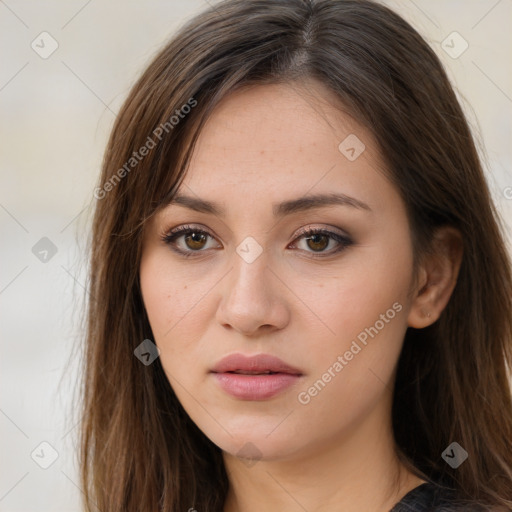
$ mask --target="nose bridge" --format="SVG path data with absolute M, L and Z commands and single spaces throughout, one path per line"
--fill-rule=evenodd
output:
M 226 281 L 218 311 L 217 320 L 224 325 L 229 325 L 235 329 L 247 334 L 255 331 L 262 325 L 282 328 L 287 320 L 287 309 L 284 302 L 285 298 L 281 296 L 276 283 L 276 279 L 270 268 L 269 253 L 253 240 L 246 239 L 237 247 L 233 257 L 233 264 L 230 274 L 230 278 Z
M 256 255 L 254 247 L 248 246 L 241 243 L 237 249 L 233 259 L 233 265 L 228 293 L 229 298 L 233 304 L 240 308 L 246 307 L 247 303 L 259 304 L 261 309 L 262 299 L 268 301 L 271 297 L 273 287 L 269 284 L 269 278 L 272 274 L 269 270 L 269 263 L 268 252 L 262 251 Z

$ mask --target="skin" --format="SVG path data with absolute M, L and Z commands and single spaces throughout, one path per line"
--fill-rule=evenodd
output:
M 173 203 L 158 212 L 146 225 L 140 272 L 142 295 L 164 370 L 181 404 L 200 429 L 222 450 L 231 485 L 224 510 L 228 512 L 367 510 L 386 512 L 410 490 L 424 482 L 401 466 L 395 453 L 391 421 L 392 392 L 396 366 L 407 326 L 422 328 L 436 321 L 449 300 L 460 265 L 461 249 L 459 234 L 448 227 L 437 235 L 437 253 L 424 261 L 414 281 L 410 229 L 403 200 L 386 177 L 376 142 L 367 130 L 335 106 L 337 100 L 320 83 L 255 86 L 237 91 L 221 101 L 203 129 L 180 193 L 218 203 L 226 211 L 224 216 L 196 212 Z M 239 400 L 223 392 L 209 371 L 223 356 L 237 352 L 248 354 L 270 353 L 303 371 L 298 384 L 265 401 Z M 297 397 L 322 377 L 364 329 L 374 325 L 396 302 L 403 308 L 305 405 Z M 372 211 L 341 205 L 327 206 L 274 218 L 272 204 L 310 194 L 340 192 L 367 204 Z M 160 239 L 172 229 L 187 223 L 211 233 L 200 244 L 182 236 L 175 243 L 194 254 L 188 259 L 176 253 Z M 353 243 L 335 254 L 336 240 L 320 237 L 316 244 L 297 234 L 304 227 L 324 228 L 349 235 Z M 350 134 L 356 134 L 367 148 L 352 162 L 337 147 Z M 235 249 L 250 235 L 264 251 L 250 264 Z

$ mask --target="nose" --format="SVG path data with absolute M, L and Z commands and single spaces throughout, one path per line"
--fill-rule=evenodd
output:
M 228 278 L 224 282 L 222 290 L 222 296 L 217 309 L 216 320 L 226 328 L 231 328 L 247 336 L 254 336 L 259 332 L 267 332 L 282 329 L 289 323 L 290 314 L 288 302 L 286 295 L 287 288 L 283 285 L 282 281 L 270 267 L 264 251 L 256 260 L 249 263 L 235 253 L 233 258 L 234 262 Z

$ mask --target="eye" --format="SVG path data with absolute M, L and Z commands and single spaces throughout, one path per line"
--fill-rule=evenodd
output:
M 297 240 L 305 242 L 306 249 L 303 251 L 313 253 L 311 257 L 323 257 L 338 253 L 353 244 L 352 240 L 348 236 L 323 228 L 312 228 L 302 230 L 290 247 L 295 248 L 297 244 Z M 165 234 L 160 238 L 174 251 L 186 257 L 194 256 L 196 254 L 203 252 L 207 249 L 220 248 L 221 246 L 208 247 L 208 239 L 214 238 L 209 232 L 203 229 L 189 225 L 184 225 L 176 228 Z M 331 244 L 335 246 L 327 250 Z
M 194 253 L 203 252 L 203 249 L 212 247 L 207 247 L 208 238 L 213 238 L 209 232 L 199 228 L 187 225 L 177 227 L 163 236 L 162 239 L 166 244 L 170 246 L 172 250 L 181 254 L 186 257 L 194 255 Z
M 338 253 L 354 243 L 348 236 L 322 228 L 310 228 L 302 231 L 296 240 L 305 241 L 306 252 L 313 252 L 312 257 L 323 257 Z M 331 245 L 331 242 L 334 242 L 334 250 L 331 246 L 330 250 L 325 250 Z M 296 245 L 295 240 L 292 247 Z

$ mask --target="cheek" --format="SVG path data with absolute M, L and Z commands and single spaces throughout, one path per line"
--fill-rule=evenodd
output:
M 369 288 L 363 291 L 360 287 L 348 285 L 344 290 L 353 292 L 348 300 L 346 294 L 339 294 L 336 300 L 325 302 L 324 316 L 334 334 L 327 333 L 320 337 L 311 336 L 308 345 L 302 348 L 308 355 L 310 372 L 305 382 L 294 394 L 297 412 L 304 430 L 313 433 L 318 432 L 318 424 L 322 425 L 320 437 L 327 438 L 349 428 L 371 412 L 379 404 L 392 388 L 392 379 L 406 330 L 405 297 L 398 288 L 391 286 L 384 292 L 371 280 L 367 283 Z
M 169 377 L 174 376 L 180 381 L 184 378 L 190 379 L 190 367 L 200 368 L 201 356 L 203 349 L 202 342 L 207 319 L 213 314 L 208 303 L 208 295 L 205 291 L 214 286 L 215 280 L 211 273 L 195 273 L 172 263 L 166 251 L 148 250 L 143 256 L 140 267 L 140 283 L 144 304 L 154 338 L 153 340 L 160 350 L 160 360 Z
M 169 264 L 169 255 L 159 250 L 148 250 L 143 256 L 140 267 L 140 281 L 143 300 L 154 335 L 158 339 L 164 339 L 174 331 L 176 325 L 190 314 L 196 314 L 196 308 L 200 300 L 201 294 L 197 290 L 202 288 L 202 284 L 199 283 L 200 279 L 192 273 L 183 271 L 175 265 Z
M 407 296 L 411 284 L 412 272 L 412 253 L 404 230 L 402 244 L 397 244 L 401 236 L 399 232 L 393 238 L 384 233 L 370 244 L 360 245 L 343 255 L 337 265 L 323 268 L 314 272 L 303 263 L 295 265 L 291 279 L 300 291 L 301 300 L 316 314 L 310 316 L 317 325 L 316 333 L 327 341 L 326 345 L 338 350 L 343 349 L 343 344 L 349 342 L 361 332 L 378 322 L 381 327 L 380 316 L 385 314 L 385 320 L 392 316 L 392 321 L 385 323 L 387 333 L 396 328 L 398 333 L 402 332 L 406 321 L 405 316 Z M 396 302 L 402 306 L 402 315 L 398 314 L 392 307 Z

